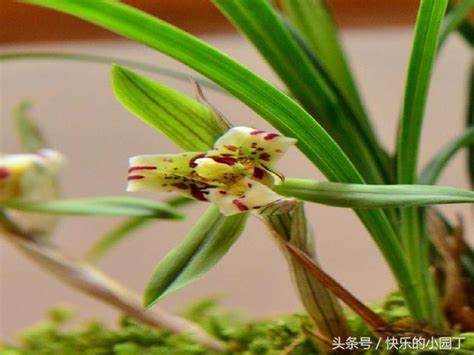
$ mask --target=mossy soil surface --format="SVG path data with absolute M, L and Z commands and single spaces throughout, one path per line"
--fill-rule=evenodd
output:
M 23 331 L 18 340 L 18 345 L 0 344 L 0 355 L 51 355 L 100 355 L 105 354 L 128 355 L 155 355 L 174 354 L 178 355 L 213 354 L 208 350 L 185 336 L 172 334 L 167 331 L 148 327 L 124 317 L 116 329 L 108 327 L 96 321 L 72 328 L 67 325 L 75 313 L 69 308 L 57 308 L 50 311 L 47 319 Z M 292 354 L 296 355 L 319 354 L 306 334 L 305 329 L 311 328 L 308 318 L 302 314 L 295 314 L 263 320 L 249 322 L 244 320 L 240 316 L 224 311 L 214 300 L 203 300 L 189 307 L 182 315 L 198 323 L 213 335 L 227 343 L 229 349 L 225 354 Z M 383 304 L 373 306 L 375 311 L 391 322 L 400 322 L 408 316 L 399 295 L 393 295 Z M 426 349 L 425 354 L 474 354 L 474 333 L 457 335 L 465 339 L 460 350 L 452 349 L 443 351 Z M 377 339 L 357 316 L 349 315 L 350 324 L 355 340 L 371 337 L 374 345 Z M 366 351 L 359 349 L 356 353 L 374 354 L 387 352 L 379 350 Z

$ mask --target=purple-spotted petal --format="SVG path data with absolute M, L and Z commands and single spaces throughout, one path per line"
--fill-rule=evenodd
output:
M 209 187 L 205 180 L 201 178 L 194 172 L 197 165 L 195 161 L 205 155 L 203 153 L 191 152 L 182 154 L 168 155 L 143 155 L 130 158 L 130 166 L 129 170 L 127 191 L 151 191 L 176 192 L 184 196 L 191 197 L 200 200 L 207 201 L 205 190 Z
M 266 207 L 270 205 L 288 200 L 282 196 L 276 193 L 263 184 L 256 181 L 249 177 L 246 177 L 229 189 L 226 190 L 217 188 L 209 189 L 208 200 L 216 204 L 220 209 L 221 213 L 227 216 L 239 213 L 250 211 L 258 212 Z
M 253 160 L 257 160 L 271 168 L 275 162 L 279 160 L 286 151 L 297 142 L 296 139 L 285 137 L 275 133 L 271 133 L 246 127 L 234 127 L 224 134 L 215 144 L 214 150 L 221 154 L 238 155 L 241 157 L 247 157 Z

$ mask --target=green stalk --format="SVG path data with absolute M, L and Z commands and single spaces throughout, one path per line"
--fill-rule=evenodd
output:
M 447 0 L 422 0 L 419 9 L 416 25 L 413 46 L 408 69 L 405 92 L 405 96 L 397 146 L 397 176 L 399 184 L 414 184 L 417 180 L 417 167 L 418 155 L 422 125 L 429 85 L 437 49 L 442 20 L 447 6 Z M 443 327 L 440 321 L 442 317 L 438 302 L 433 279 L 430 273 L 428 255 L 429 241 L 422 231 L 424 221 L 417 208 L 406 208 L 401 210 L 401 231 L 402 243 L 406 253 L 415 287 L 420 311 L 415 317 L 420 321 L 429 321 L 438 327 Z M 431 315 L 430 310 L 437 314 Z
M 286 178 L 284 183 L 274 186 L 273 189 L 280 194 L 297 198 L 303 200 L 337 207 L 356 208 L 360 209 L 367 208 L 377 208 L 418 207 L 440 204 L 446 204 L 465 203 L 474 204 L 474 192 L 462 189 L 441 186 L 419 185 L 383 185 L 349 184 L 315 180 Z
M 303 203 L 299 202 L 291 212 L 271 215 L 263 218 L 270 230 L 287 261 L 292 277 L 293 282 L 297 290 L 303 304 L 318 333 L 328 339 L 332 339 L 338 336 L 345 340 L 349 335 L 349 328 L 340 304 L 334 295 L 322 284 L 311 276 L 311 275 L 304 267 L 289 254 L 285 244 L 287 242 L 299 249 L 311 258 L 317 264 L 314 246 L 314 236 L 308 225 L 304 211 Z
M 474 0 L 465 0 L 453 5 L 449 4 L 448 12 L 443 22 L 442 29 L 439 40 L 438 51 L 441 49 L 450 34 L 458 29 L 466 19 L 469 14 L 474 8 Z
M 474 146 L 474 127 L 471 127 L 456 137 L 445 146 L 441 148 L 424 168 L 418 181 L 420 184 L 427 185 L 435 184 L 446 166 L 455 155 L 464 148 L 469 148 L 470 146 Z

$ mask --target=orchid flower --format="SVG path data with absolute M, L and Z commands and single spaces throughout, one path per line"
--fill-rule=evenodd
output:
M 275 170 L 275 164 L 290 147 L 296 143 L 294 139 L 245 127 L 234 127 L 217 140 L 213 149 L 207 152 L 189 152 L 171 155 L 142 155 L 131 158 L 128 179 L 127 191 L 172 191 L 202 201 L 208 201 L 217 205 L 222 213 L 227 216 L 252 210 L 257 213 L 265 213 L 269 207 L 276 207 L 284 210 L 290 208 L 295 203 L 293 199 L 283 197 L 272 190 L 272 185 L 281 183 L 284 177 Z
M 58 193 L 57 188 L 57 175 L 63 159 L 61 154 L 50 149 L 42 149 L 35 153 L 17 154 L 0 155 L 0 201 L 16 199 L 22 199 L 30 201 L 44 201 L 56 198 Z M 53 216 L 39 215 L 17 211 L 7 211 L 9 216 L 19 224 L 26 231 L 34 232 L 36 234 L 47 234 L 55 224 L 57 217 Z

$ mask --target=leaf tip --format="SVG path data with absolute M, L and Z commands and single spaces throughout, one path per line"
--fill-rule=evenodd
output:
M 145 309 L 150 309 L 162 299 L 163 295 L 164 294 L 158 295 L 157 296 L 153 289 L 149 288 L 147 288 L 144 293 L 143 300 L 143 305 Z

